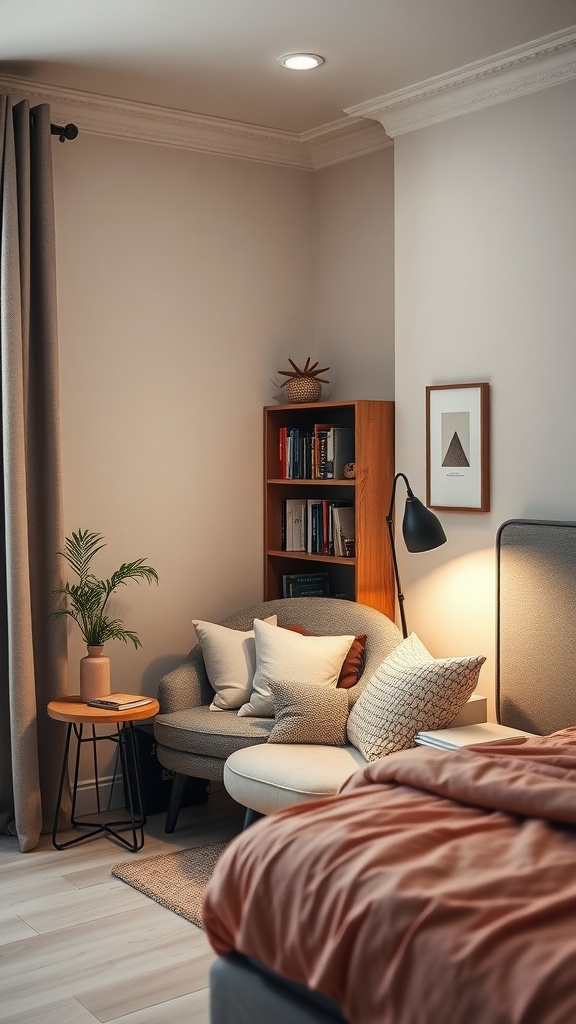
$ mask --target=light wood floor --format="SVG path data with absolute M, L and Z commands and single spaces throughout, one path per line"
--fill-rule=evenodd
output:
M 16 839 L 0 835 L 0 1020 L 5 1024 L 85 1024 L 121 1020 L 123 1024 L 208 1024 L 208 969 L 214 957 L 204 932 L 109 874 L 112 866 L 122 860 L 159 854 L 229 838 L 241 829 L 243 812 L 223 791 L 213 793 L 207 805 L 182 810 L 175 834 L 164 836 L 164 814 L 150 817 L 147 824 L 143 851 L 133 855 L 109 839 L 101 837 L 58 852 L 45 835 L 36 851 L 21 855 Z

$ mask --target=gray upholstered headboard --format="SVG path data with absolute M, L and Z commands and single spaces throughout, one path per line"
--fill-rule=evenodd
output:
M 510 520 L 500 527 L 497 540 L 498 605 L 497 624 L 497 666 L 496 695 L 498 720 L 503 724 L 543 735 L 576 724 L 576 523 L 528 520 Z

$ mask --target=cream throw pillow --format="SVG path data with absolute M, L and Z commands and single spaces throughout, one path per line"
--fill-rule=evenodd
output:
M 210 710 L 216 711 L 237 709 L 250 698 L 256 665 L 254 630 L 242 631 L 200 620 L 192 620 L 201 649 L 209 681 L 216 694 L 210 706 Z M 265 620 L 271 627 L 276 626 L 278 616 L 274 615 Z
M 256 650 L 256 668 L 250 700 L 242 706 L 238 712 L 239 716 L 273 717 L 275 709 L 270 683 L 276 681 L 287 681 L 320 686 L 336 686 L 341 667 L 354 639 L 354 635 L 340 636 L 306 636 L 285 629 L 275 628 L 264 622 L 255 620 L 254 627 Z
M 346 732 L 346 724 L 349 710 L 349 697 L 347 689 L 285 681 L 269 681 L 275 707 L 275 722 L 267 741 L 271 743 L 318 744 L 325 745 L 345 745 L 347 741 Z
M 387 754 L 414 746 L 416 733 L 422 730 L 446 728 L 453 721 L 476 687 L 481 666 L 486 659 L 482 656 L 434 659 L 414 633 L 401 642 L 375 671 L 350 712 L 347 725 L 348 740 L 371 762 Z

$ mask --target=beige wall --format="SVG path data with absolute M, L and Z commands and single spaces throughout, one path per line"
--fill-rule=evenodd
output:
M 142 650 L 111 643 L 112 685 L 117 690 L 155 692 L 160 675 L 180 661 L 195 641 L 191 618 L 219 618 L 262 597 L 262 406 L 272 401 L 274 373 L 292 352 L 293 339 L 314 338 L 313 178 L 307 173 L 83 134 L 73 143 L 54 147 L 58 264 L 64 500 L 66 532 L 81 527 L 101 531 L 109 542 L 95 566 L 106 575 L 122 562 L 144 555 L 160 574 L 160 587 L 132 584 L 120 593 L 115 610 L 142 638 Z M 77 689 L 77 661 L 83 652 L 77 632 L 70 632 L 70 693 Z
M 425 387 L 429 384 L 490 381 L 492 394 L 492 509 L 487 515 L 441 514 L 449 542 L 437 551 L 416 556 L 399 551 L 409 624 L 437 656 L 484 652 L 490 659 L 482 671 L 479 690 L 493 696 L 495 621 L 494 545 L 499 524 L 512 517 L 576 519 L 576 478 L 573 455 L 576 426 L 574 391 L 576 368 L 574 273 L 576 265 L 576 81 L 396 138 L 395 152 L 397 468 L 406 472 L 417 495 L 425 497 Z
M 120 592 L 112 611 L 139 634 L 144 646 L 137 651 L 116 642 L 107 646 L 114 690 L 155 694 L 161 674 L 179 664 L 195 641 L 192 618 L 217 619 L 262 598 L 262 407 L 277 399 L 277 370 L 320 351 L 340 397 L 391 397 L 393 388 L 393 219 L 391 150 L 332 168 L 317 175 L 81 133 L 76 142 L 54 148 L 65 532 L 85 527 L 103 533 L 109 543 L 94 566 L 105 577 L 122 562 L 143 556 L 159 571 L 160 587 L 132 584 Z M 78 663 L 85 651 L 74 626 L 69 633 L 69 691 L 78 691 Z M 86 761 L 82 771 L 89 800 L 92 766 Z
M 362 398 L 392 400 L 394 396 L 394 156 L 392 146 L 376 153 L 327 168 L 314 176 L 316 203 L 316 335 L 318 358 L 331 367 L 326 395 L 334 399 Z

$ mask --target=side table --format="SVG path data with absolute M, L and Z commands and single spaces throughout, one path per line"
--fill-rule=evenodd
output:
M 159 703 L 155 698 L 144 706 L 118 711 L 93 708 L 82 702 L 79 696 L 71 696 L 64 700 L 53 700 L 47 706 L 48 714 L 51 718 L 68 723 L 60 780 L 53 824 L 52 841 L 55 848 L 61 850 L 101 833 L 109 835 L 133 852 L 137 852 L 144 845 L 144 830 L 145 819 L 139 782 L 138 756 L 133 727 L 134 722 L 151 718 L 159 712 Z M 96 791 L 97 811 L 101 812 L 96 744 L 104 739 L 116 743 L 124 778 L 128 778 L 131 772 L 136 782 L 134 797 L 131 786 L 126 786 L 129 819 L 102 822 L 77 819 L 75 815 L 81 748 L 84 743 L 92 743 Z M 58 822 L 65 782 L 68 770 L 68 761 L 72 734 L 76 740 L 75 765 L 71 796 L 72 800 L 71 823 L 73 828 L 83 828 L 83 834 L 65 842 L 58 842 Z M 96 726 L 114 726 L 114 731 L 103 735 L 97 735 Z M 89 736 L 84 735 L 84 725 L 91 725 Z M 131 831 L 131 841 L 120 833 Z

